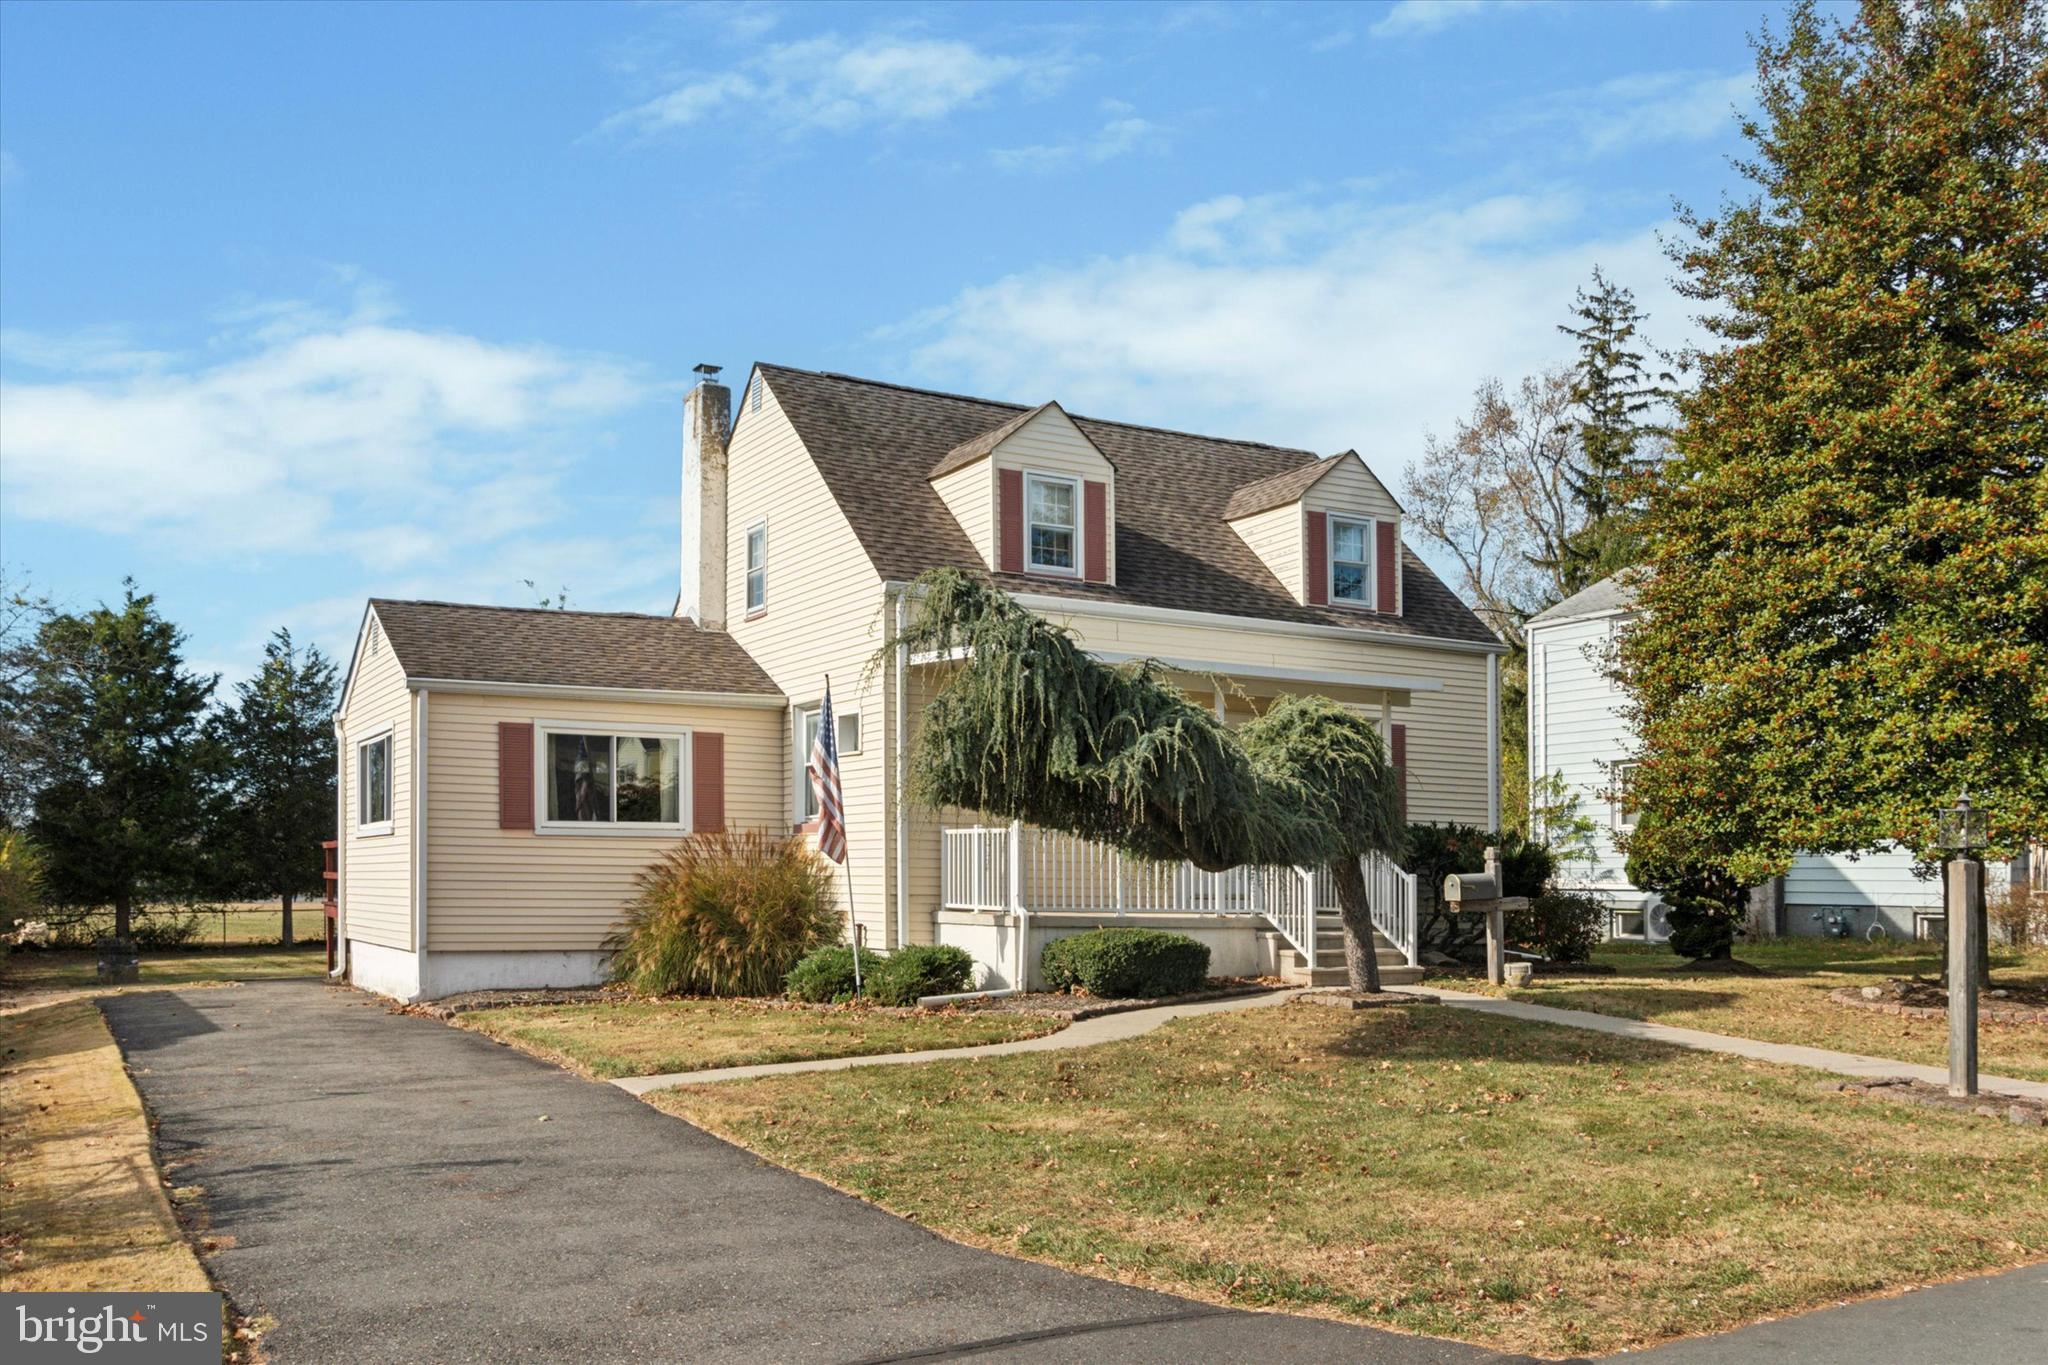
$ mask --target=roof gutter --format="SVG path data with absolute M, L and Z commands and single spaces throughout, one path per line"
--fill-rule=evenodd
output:
M 1010 592 L 1016 603 L 1034 611 L 1088 614 L 1117 619 L 1157 621 L 1262 634 L 1280 634 L 1314 638 L 1333 638 L 1464 653 L 1502 655 L 1510 652 L 1509 646 L 1497 640 L 1487 643 L 1340 626 L 1081 599 L 1045 594 Z M 888 580 L 885 586 L 895 590 L 911 587 L 900 580 Z
M 695 704 L 754 709 L 782 710 L 788 702 L 781 694 L 738 693 L 695 690 L 643 689 L 519 683 L 408 677 L 405 684 L 411 692 L 433 691 L 486 695 L 605 701 L 636 701 L 675 704 Z

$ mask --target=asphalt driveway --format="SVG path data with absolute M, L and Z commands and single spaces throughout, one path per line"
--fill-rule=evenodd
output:
M 1234 1312 L 962 1247 L 715 1139 L 624 1094 L 432 1020 L 395 1015 L 371 998 L 313 980 L 109 997 L 104 1008 L 159 1129 L 160 1154 L 175 1183 L 200 1185 L 212 1235 L 227 1244 L 209 1262 L 240 1308 L 278 1320 L 266 1346 L 276 1362 L 849 1361 L 978 1357 L 1052 1362 L 1357 1361 L 1407 1365 L 1504 1359 L 1471 1347 L 1299 1317 Z

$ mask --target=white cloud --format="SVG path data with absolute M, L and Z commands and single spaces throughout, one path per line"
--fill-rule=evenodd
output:
M 964 41 L 874 35 L 855 41 L 827 35 L 768 46 L 721 72 L 697 76 L 607 120 L 605 127 L 652 133 L 742 111 L 789 133 L 819 130 L 841 132 L 865 126 L 889 126 L 936 121 L 1008 84 L 1031 84 L 1057 77 L 1046 64 L 986 52 Z
M 238 325 L 191 356 L 136 349 L 118 331 L 53 339 L 16 333 L 8 338 L 9 361 L 34 360 L 38 377 L 0 379 L 0 475 L 9 517 L 147 539 L 195 562 L 310 548 L 385 571 L 468 555 L 542 523 L 577 436 L 646 395 L 643 377 L 623 363 L 402 324 L 379 302 L 334 314 L 303 303 L 237 308 Z
M 993 163 L 1002 170 L 1045 172 L 1076 164 L 1099 164 L 1141 150 L 1162 146 L 1165 134 L 1156 124 L 1137 116 L 1132 107 L 1120 101 L 1104 101 L 1107 121 L 1092 134 L 1074 141 L 994 150 L 990 155 Z
M 1355 40 L 1355 33 L 1348 29 L 1339 29 L 1326 34 L 1311 41 L 1308 48 L 1311 52 L 1319 54 L 1339 50 L 1348 46 Z
M 883 335 L 908 349 L 909 368 L 934 384 L 1023 401 L 1057 398 L 1079 412 L 1330 450 L 1356 446 L 1389 478 L 1397 477 L 1429 430 L 1445 430 L 1468 408 L 1474 384 L 1488 376 L 1517 377 L 1564 358 L 1570 343 L 1555 330 L 1596 263 L 1632 289 L 1652 316 L 1648 335 L 1667 348 L 1690 336 L 1651 223 L 1599 228 L 1572 195 L 1499 196 L 1405 204 L 1307 194 L 1212 199 L 1181 212 L 1154 248 L 1129 255 L 1038 268 L 964 290 L 947 303 Z
M 1755 85 L 1753 73 L 1674 71 L 1635 75 L 1611 80 L 1589 90 L 1565 93 L 1554 98 L 1551 105 L 1554 120 L 1575 127 L 1587 151 L 1599 153 L 1664 142 L 1703 140 L 1730 133 L 1737 127 L 1733 112 L 1753 102 Z
M 1395 37 L 1432 34 L 1454 25 L 1492 13 L 1523 7 L 1529 0 L 1400 0 L 1386 14 L 1372 25 L 1370 32 L 1376 37 Z

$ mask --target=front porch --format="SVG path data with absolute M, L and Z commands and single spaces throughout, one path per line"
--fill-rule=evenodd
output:
M 1333 985 L 1346 982 L 1341 917 L 1327 871 L 1284 867 L 1244 867 L 1211 874 L 1188 864 L 1150 863 L 1066 834 L 1015 824 L 949 828 L 941 830 L 941 895 L 936 940 L 964 947 L 981 965 L 986 989 L 1035 985 L 1039 952 L 1052 939 L 1106 925 L 1138 925 L 1184 933 L 1210 945 L 1216 975 L 1274 975 L 1304 984 Z M 1418 980 L 1415 878 L 1376 855 L 1363 861 L 1383 975 L 1391 985 Z

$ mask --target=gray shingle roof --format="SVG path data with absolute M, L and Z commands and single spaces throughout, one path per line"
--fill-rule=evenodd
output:
M 370 605 L 408 678 L 558 686 L 781 695 L 766 673 L 728 633 L 700 629 L 687 618 L 625 613 L 598 613 L 372 598 Z
M 1245 486 L 1321 464 L 1313 452 L 1076 417 L 1074 423 L 1117 468 L 1116 585 L 1058 582 L 1022 575 L 996 575 L 996 581 L 1013 591 L 1355 628 L 1476 643 L 1499 641 L 1414 553 L 1403 546 L 1405 615 L 1396 617 L 1299 604 L 1230 526 L 1225 518 L 1232 495 Z M 932 472 L 954 450 L 1034 410 L 1025 406 L 908 388 L 847 376 L 764 364 L 758 366 L 883 579 L 909 581 L 930 568 L 979 564 L 977 552 L 929 482 Z
M 1633 609 L 1635 594 L 1633 588 L 1622 580 L 1628 575 L 1624 571 L 1597 582 L 1530 618 L 1529 625 L 1578 619 Z

